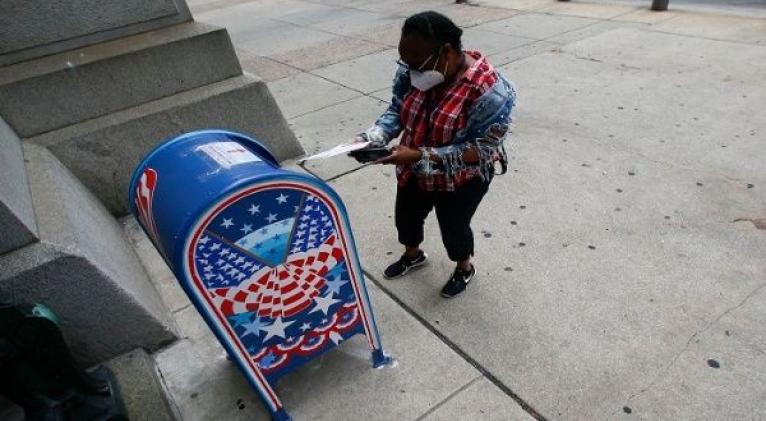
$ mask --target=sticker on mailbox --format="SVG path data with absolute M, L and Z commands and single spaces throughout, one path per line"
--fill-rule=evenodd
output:
M 260 162 L 261 159 L 237 142 L 212 142 L 198 147 L 197 150 L 202 152 L 208 156 L 221 166 L 225 168 L 229 168 L 235 165 L 253 162 Z

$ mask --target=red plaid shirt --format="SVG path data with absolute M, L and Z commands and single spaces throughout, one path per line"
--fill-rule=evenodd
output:
M 400 120 L 403 126 L 400 144 L 411 148 L 428 147 L 439 147 L 451 144 L 457 132 L 466 127 L 469 117 L 468 113 L 473 102 L 495 84 L 498 78 L 493 67 L 489 64 L 481 53 L 467 50 L 468 54 L 476 60 L 459 79 L 449 86 L 438 86 L 424 92 L 413 88 L 405 95 L 400 112 Z M 438 174 L 418 177 L 421 189 L 428 191 L 447 191 L 452 189 L 447 182 L 447 175 Z M 453 177 L 454 189 L 460 186 L 479 175 L 480 168 L 470 167 L 459 171 Z M 399 185 L 404 186 L 415 174 L 410 166 L 397 166 L 397 177 Z

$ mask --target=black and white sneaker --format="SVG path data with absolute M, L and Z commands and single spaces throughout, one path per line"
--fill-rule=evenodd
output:
M 452 298 L 463 292 L 474 277 L 475 277 L 476 271 L 475 267 L 472 265 L 470 271 L 465 271 L 459 268 L 456 268 L 452 275 L 443 288 L 442 287 L 441 295 L 446 298 Z
M 421 250 L 417 256 L 410 258 L 403 254 L 400 259 L 387 267 L 384 272 L 384 277 L 387 279 L 393 279 L 401 277 L 408 273 L 412 269 L 425 264 L 427 259 L 427 254 Z

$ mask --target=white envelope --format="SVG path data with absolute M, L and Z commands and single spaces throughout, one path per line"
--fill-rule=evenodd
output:
M 303 158 L 298 161 L 299 163 L 310 160 L 319 159 L 324 159 L 357 150 L 367 147 L 371 143 L 368 141 L 364 142 L 355 142 L 338 145 L 330 149 L 316 154 L 308 157 Z

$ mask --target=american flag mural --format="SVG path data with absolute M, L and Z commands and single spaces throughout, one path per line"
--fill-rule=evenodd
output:
M 189 246 L 190 260 L 209 300 L 237 337 L 252 361 L 268 379 L 272 379 L 357 333 L 365 332 L 359 305 L 339 231 L 328 205 L 316 195 L 297 189 L 276 188 L 263 190 L 240 196 L 212 215 L 205 226 L 199 226 L 194 242 Z

